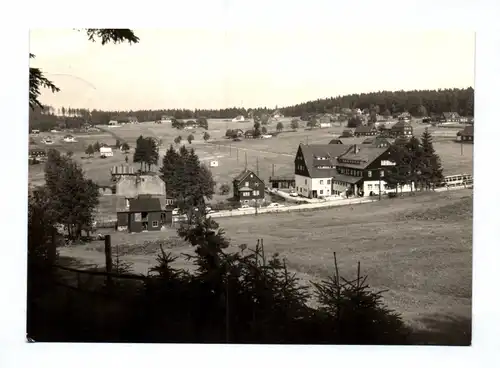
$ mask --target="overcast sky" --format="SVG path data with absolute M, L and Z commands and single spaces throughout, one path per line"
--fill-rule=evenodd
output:
M 32 30 L 30 36 L 30 51 L 37 56 L 30 65 L 40 67 L 62 90 L 55 95 L 45 90 L 41 99 L 44 104 L 69 107 L 126 110 L 174 108 L 220 108 L 236 106 L 252 107 L 265 106 L 271 107 L 289 105 L 325 97 L 382 90 L 431 89 L 474 86 L 474 33 L 462 31 L 371 31 L 353 32 L 314 29 L 306 31 L 297 27 L 278 30 L 229 30 L 204 28 L 196 29 L 136 29 L 141 43 L 103 46 L 87 41 L 85 34 L 72 30 L 43 29 Z

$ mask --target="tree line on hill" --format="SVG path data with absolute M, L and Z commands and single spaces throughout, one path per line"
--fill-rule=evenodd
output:
M 390 91 L 356 94 L 320 99 L 282 108 L 279 110 L 286 116 L 301 117 L 305 120 L 310 120 L 311 115 L 329 113 L 339 113 L 350 117 L 353 109 L 369 110 L 371 114 L 379 114 L 385 116 L 391 116 L 406 112 L 419 117 L 442 114 L 444 112 L 457 112 L 463 116 L 474 116 L 474 89 L 470 87 L 466 89 L 455 89 L 400 91 Z M 174 110 L 176 109 L 125 111 L 111 111 L 76 109 L 72 109 L 82 115 L 81 117 L 68 117 L 63 119 L 68 126 L 78 126 L 87 121 L 92 124 L 106 124 L 117 116 L 136 116 L 139 122 L 160 120 L 162 116 L 171 116 L 177 121 L 185 119 L 190 119 L 194 121 L 201 119 L 231 119 L 238 115 L 253 118 L 265 125 L 268 121 L 273 110 L 268 108 L 247 109 L 241 108 L 229 108 L 227 109 L 197 110 Z M 44 127 L 55 127 L 60 118 L 50 113 L 55 111 L 51 106 L 30 112 L 30 127 L 34 129 L 49 130 Z M 42 110 L 50 112 L 42 113 Z

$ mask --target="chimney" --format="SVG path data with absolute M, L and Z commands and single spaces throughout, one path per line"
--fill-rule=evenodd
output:
M 354 154 L 358 154 L 360 150 L 360 148 L 356 143 L 354 146 Z

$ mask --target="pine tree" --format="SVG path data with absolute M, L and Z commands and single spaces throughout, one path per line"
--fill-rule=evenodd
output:
M 405 153 L 406 157 L 405 160 L 407 164 L 409 170 L 408 174 L 410 179 L 408 180 L 410 184 L 414 183 L 418 186 L 420 182 L 420 177 L 422 165 L 422 160 L 423 152 L 420 141 L 416 137 L 412 137 L 408 142 L 405 147 Z M 411 189 L 413 192 L 413 185 L 411 185 Z
M 433 146 L 432 135 L 426 128 L 422 135 L 421 140 L 422 155 L 421 166 L 421 178 L 423 183 L 427 189 L 431 188 L 434 189 L 436 185 L 442 182 L 444 178 L 443 175 L 443 170 L 440 158 L 435 151 Z
M 142 135 L 137 138 L 135 151 L 133 157 L 133 162 L 136 163 L 140 163 L 141 167 L 141 172 L 143 169 L 143 164 L 146 163 L 147 155 L 147 149 L 145 145 L 145 141 Z
M 171 144 L 170 147 L 166 152 L 163 158 L 162 162 L 162 166 L 160 169 L 161 177 L 165 183 L 166 193 L 167 197 L 174 198 L 178 197 L 176 180 L 177 180 L 176 176 L 177 172 L 176 170 L 178 166 L 180 161 L 180 157 L 177 151 L 176 151 Z
M 89 157 L 94 154 L 94 150 L 93 145 L 89 145 L 86 149 L 85 152 Z

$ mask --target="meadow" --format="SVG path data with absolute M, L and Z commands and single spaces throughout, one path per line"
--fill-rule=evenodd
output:
M 286 260 L 291 270 L 298 275 L 303 284 L 332 276 L 335 251 L 341 274 L 347 278 L 355 275 L 357 262 L 361 262 L 362 273 L 368 276 L 368 284 L 376 290 L 385 290 L 384 299 L 388 306 L 400 312 L 405 320 L 417 329 L 432 329 L 439 325 L 452 324 L 457 321 L 471 321 L 472 267 L 472 194 L 469 189 L 437 193 L 427 193 L 360 205 L 338 207 L 308 212 L 293 212 L 286 215 L 270 214 L 216 219 L 231 240 L 232 250 L 236 251 L 241 243 L 253 247 L 258 239 L 263 239 L 266 252 L 270 255 L 277 252 Z M 115 252 L 120 250 L 123 261 L 131 262 L 135 272 L 146 273 L 154 264 L 158 245 L 143 246 L 149 241 L 161 240 L 171 247 L 166 250 L 179 257 L 176 266 L 193 270 L 193 266 L 181 254 L 192 253 L 193 249 L 177 237 L 174 228 L 161 232 L 136 234 L 112 233 L 112 244 Z M 84 246 L 67 247 L 60 250 L 62 256 L 77 258 L 88 264 L 104 265 L 103 244 L 95 242 Z
M 307 130 L 303 121 L 296 132 L 286 132 L 270 139 L 243 139 L 239 142 L 223 138 L 227 129 L 238 129 L 247 130 L 253 127 L 252 121 L 243 123 L 210 119 L 209 126 L 210 141 L 206 142 L 202 138 L 205 130 L 200 128 L 190 131 L 173 129 L 170 124 L 157 124 L 150 122 L 113 128 L 101 126 L 102 132 L 90 134 L 76 134 L 77 143 L 57 143 L 50 147 L 66 151 L 71 150 L 74 154 L 75 159 L 81 163 L 89 178 L 99 183 L 109 182 L 111 168 L 115 165 L 125 164 L 125 155 L 117 150 L 112 158 L 101 159 L 97 157 L 86 158 L 84 151 L 87 146 L 98 141 L 113 146 L 117 139 L 130 145 L 132 150 L 128 155 L 131 164 L 136 139 L 139 135 L 155 137 L 162 140 L 160 151 L 160 161 L 166 150 L 179 134 L 183 139 L 182 144 L 194 148 L 201 161 L 207 163 L 211 160 L 219 160 L 219 166 L 211 169 L 215 180 L 219 184 L 228 183 L 246 167 L 257 172 L 262 179 L 267 181 L 270 175 L 292 175 L 294 171 L 293 161 L 299 143 L 325 144 L 339 135 L 345 128 L 344 124 L 336 123 L 331 128 Z M 472 173 L 473 159 L 473 144 L 460 144 L 454 141 L 456 130 L 439 127 L 429 127 L 430 132 L 434 134 L 435 148 L 441 158 L 445 175 Z M 43 184 L 43 165 L 30 166 L 30 181 L 34 184 Z M 414 122 L 414 132 L 417 137 L 421 135 L 427 125 Z M 288 131 L 291 120 L 289 117 L 280 120 Z M 275 131 L 277 122 L 273 122 L 267 126 L 268 131 Z M 190 144 L 186 141 L 188 134 L 193 134 L 195 140 Z M 363 139 L 347 139 L 347 143 L 359 143 Z M 59 133 L 60 139 L 65 134 Z M 41 136 L 34 139 L 41 140 Z

